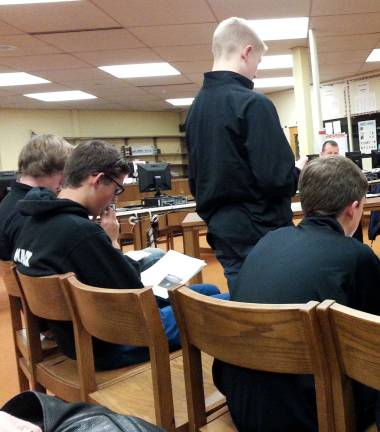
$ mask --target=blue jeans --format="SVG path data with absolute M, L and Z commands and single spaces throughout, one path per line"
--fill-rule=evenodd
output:
M 102 357 L 95 360 L 96 369 L 101 370 L 113 369 L 144 362 L 149 360 L 149 351 L 147 347 L 138 347 L 126 345 L 113 345 L 115 349 L 109 349 Z M 159 307 L 159 311 L 164 330 L 167 337 L 170 352 L 181 348 L 179 332 L 172 307 L 169 301 L 159 298 L 157 301 Z M 208 284 L 196 284 L 188 287 L 201 294 L 227 300 L 231 299 L 229 293 L 220 293 L 219 289 L 214 285 Z

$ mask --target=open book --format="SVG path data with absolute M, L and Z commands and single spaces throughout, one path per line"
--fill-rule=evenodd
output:
M 168 294 L 167 289 L 186 282 L 200 271 L 207 263 L 203 260 L 202 260 L 188 256 L 173 250 L 169 250 L 161 259 L 148 269 L 141 273 L 141 279 L 144 286 L 152 286 L 155 295 L 164 298 L 168 298 Z

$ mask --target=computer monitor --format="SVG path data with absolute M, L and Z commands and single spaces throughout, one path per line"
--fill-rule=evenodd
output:
M 4 198 L 16 181 L 16 171 L 4 171 L 0 172 L 0 202 L 1 202 L 3 198 Z
M 371 152 L 372 166 L 373 170 L 375 168 L 380 168 L 380 151 L 378 150 L 373 150 Z
M 155 191 L 155 196 L 160 196 L 161 190 L 167 190 L 171 189 L 171 178 L 170 167 L 168 163 L 148 163 L 146 164 L 138 165 L 138 170 L 139 192 L 148 192 Z
M 361 151 L 354 151 L 350 152 L 346 152 L 345 155 L 345 156 L 350 159 L 361 169 L 363 169 L 362 164 L 362 156 Z

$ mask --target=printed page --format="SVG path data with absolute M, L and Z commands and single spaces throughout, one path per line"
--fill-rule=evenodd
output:
M 165 298 L 168 298 L 167 289 L 186 282 L 197 273 L 206 265 L 205 261 L 188 256 L 173 250 L 170 250 L 156 263 L 153 266 L 141 273 L 141 279 L 145 287 L 146 286 L 153 286 L 153 291 L 155 295 Z

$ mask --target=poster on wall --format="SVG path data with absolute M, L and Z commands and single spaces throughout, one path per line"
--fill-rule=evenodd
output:
M 366 154 L 371 153 L 371 150 L 377 150 L 376 122 L 376 120 L 369 120 L 365 121 L 359 122 L 358 123 L 359 143 L 361 152 Z
M 374 92 L 370 92 L 370 86 L 368 81 L 367 81 L 357 83 L 357 96 L 355 97 L 356 113 L 362 113 L 376 111 L 376 96 Z
M 324 120 L 325 119 L 331 119 L 340 117 L 340 108 L 338 96 L 336 90 L 335 86 L 322 86 L 321 89 L 321 107 Z

